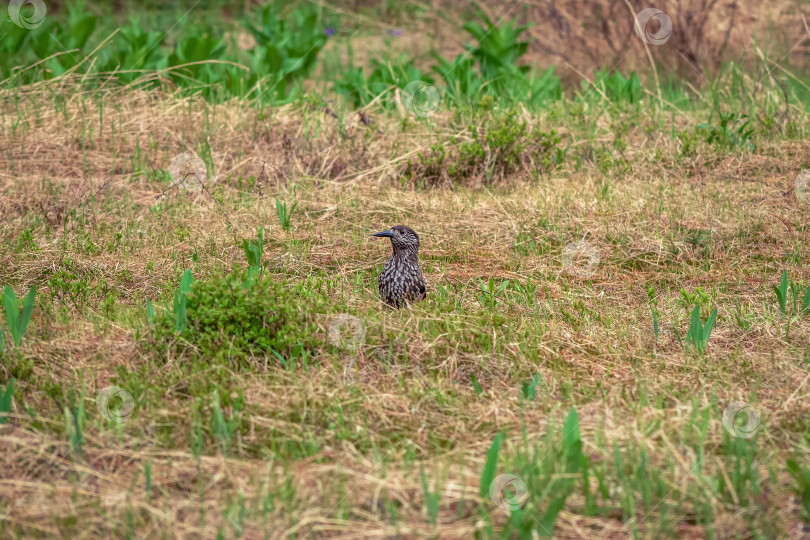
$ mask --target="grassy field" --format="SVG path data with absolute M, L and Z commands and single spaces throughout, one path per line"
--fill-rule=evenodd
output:
M 91 36 L 72 60 L 41 62 L 26 44 L 16 59 L 0 65 L 0 285 L 5 287 L 0 315 L 0 537 L 89 538 L 809 538 L 810 534 L 810 188 L 806 76 L 764 54 L 722 67 L 697 81 L 593 69 L 572 87 L 543 69 L 529 75 L 483 69 L 460 73 L 455 93 L 443 77 L 409 79 L 408 62 L 385 51 L 392 69 L 322 94 L 323 81 L 339 72 L 345 58 L 328 39 L 309 70 L 258 73 L 259 93 L 231 84 L 215 62 L 191 74 L 162 61 L 183 41 L 167 31 L 174 43 L 158 46 L 148 68 L 132 76 L 113 72 Z M 379 301 L 376 279 L 392 247 L 371 234 L 401 223 L 418 231 L 428 299 L 405 310 L 388 310 Z M 417 79 L 435 86 L 437 96 L 409 100 L 407 85 Z M 372 32 L 343 26 L 345 43 L 360 45 Z M 360 11 L 396 26 L 406 12 Z M 317 27 L 342 33 L 338 22 L 318 14 Z M 67 28 L 67 14 L 55 12 L 51 35 Z M 480 62 L 486 48 L 481 40 L 470 56 Z

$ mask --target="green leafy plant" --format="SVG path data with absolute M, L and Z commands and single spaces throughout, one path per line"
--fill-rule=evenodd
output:
M 711 302 L 711 295 L 701 287 L 699 286 L 695 288 L 694 292 L 690 292 L 685 289 L 681 289 L 680 294 L 679 302 L 683 307 L 688 308 L 697 304 L 701 306 L 705 306 Z
M 736 147 L 751 150 L 755 148 L 753 142 L 753 129 L 750 125 L 750 118 L 746 114 L 740 115 L 733 113 L 726 114 L 719 112 L 719 123 L 715 125 L 708 123 L 704 123 L 697 126 L 696 130 L 703 135 L 707 143 L 715 145 L 725 149 Z
M 239 362 L 260 357 L 266 365 L 269 359 L 275 365 L 277 354 L 285 358 L 288 365 L 295 365 L 295 361 L 308 362 L 310 352 L 322 343 L 317 336 L 316 313 L 326 313 L 327 300 L 324 293 L 310 289 L 305 282 L 289 288 L 264 272 L 260 274 L 245 288 L 245 272 L 234 271 L 228 274 L 211 277 L 204 280 L 189 282 L 190 288 L 182 294 L 186 326 L 181 340 L 177 339 L 174 331 L 176 319 L 167 314 L 157 317 L 154 330 L 159 348 L 171 347 L 175 354 L 191 357 Z
M 229 416 L 223 412 L 218 391 L 215 390 L 212 405 L 212 431 L 219 445 L 220 450 L 223 456 L 227 456 L 232 448 L 234 434 L 238 431 L 239 421 L 239 413 L 243 408 L 241 397 L 236 402 L 233 407 L 233 411 Z
M 810 469 L 804 469 L 797 460 L 791 459 L 786 461 L 788 471 L 796 483 L 795 492 L 799 497 L 804 520 L 810 522 Z
M 11 287 L 6 285 L 4 290 L 3 301 L 7 326 L 15 347 L 19 347 L 32 315 L 36 294 L 36 287 L 31 287 L 23 302 L 22 311 L 20 311 L 19 300 Z
M 607 98 L 615 102 L 626 102 L 632 104 L 639 102 L 643 96 L 643 92 L 640 79 L 635 73 L 631 73 L 629 77 L 625 78 L 619 71 L 607 72 L 596 71 L 594 85 L 603 91 Z M 583 89 L 590 90 L 590 84 L 586 81 L 582 81 Z
M 168 55 L 168 67 L 172 68 L 171 75 L 174 81 L 179 85 L 188 86 L 197 82 L 210 83 L 216 82 L 222 77 L 214 72 L 206 61 L 217 59 L 226 51 L 222 38 L 205 33 L 200 35 L 192 35 L 176 41 L 173 52 Z
M 710 337 L 712 331 L 715 324 L 717 313 L 717 309 L 713 310 L 707 319 L 705 325 L 702 322 L 700 316 L 700 306 L 696 305 L 692 312 L 689 329 L 686 336 L 686 343 L 693 345 L 697 353 L 702 355 L 706 350 Z
M 460 55 L 452 62 L 433 52 L 433 57 L 439 64 L 432 69 L 446 82 L 445 98 L 448 103 L 458 107 L 463 106 L 472 107 L 482 94 L 487 85 L 475 68 L 476 60 L 468 55 Z
M 362 68 L 350 66 L 341 71 L 334 85 L 336 91 L 346 96 L 355 107 L 365 105 L 379 96 L 397 88 L 404 89 L 410 82 L 423 80 L 428 86 L 433 86 L 433 79 L 416 67 L 414 59 L 399 55 L 398 57 L 384 61 L 375 58 L 371 60 L 372 68 L 370 73 L 366 77 Z M 384 107 L 393 108 L 398 102 L 393 99 L 378 101 Z
M 537 392 L 539 385 L 540 375 L 536 373 L 530 381 L 523 383 L 521 394 L 524 398 L 530 401 L 533 400 Z
M 11 408 L 14 383 L 15 379 L 12 377 L 4 390 L 0 394 L 0 424 L 4 424 L 8 422 L 9 418 L 7 414 L 11 413 Z
M 256 242 L 243 239 L 242 244 L 243 249 L 249 266 L 247 270 L 247 274 L 244 286 L 249 287 L 256 275 L 260 273 L 262 269 L 262 261 L 264 248 L 263 227 L 261 227 L 258 234 L 258 238 Z
M 562 92 L 559 78 L 554 75 L 554 66 L 549 68 L 538 76 L 531 74 L 531 66 L 518 64 L 519 60 L 527 51 L 530 41 L 520 41 L 522 35 L 532 24 L 519 25 L 517 17 L 499 26 L 482 10 L 478 9 L 477 14 L 480 20 L 465 23 L 462 28 L 477 40 L 476 45 L 467 45 L 467 54 L 479 62 L 482 85 L 467 85 L 468 89 L 477 92 L 482 86 L 485 91 L 509 102 L 521 102 L 539 104 L 550 99 L 559 99 Z M 443 75 L 449 87 L 461 88 L 456 77 L 464 72 L 444 71 Z
M 263 227 L 261 227 L 258 234 L 258 238 L 257 242 L 249 241 L 245 238 L 242 243 L 246 258 L 250 267 L 256 268 L 258 271 L 261 267 L 263 252 Z
M 808 286 L 804 292 L 800 307 L 799 304 L 799 298 L 801 295 L 801 286 L 789 278 L 787 270 L 783 270 L 779 286 L 772 286 L 777 299 L 779 309 L 783 316 L 787 317 L 792 306 L 793 316 L 800 316 L 807 313 L 810 308 L 810 286 Z M 792 303 L 788 301 L 792 299 Z
M 486 307 L 493 308 L 497 303 L 497 297 L 501 295 L 506 290 L 510 283 L 510 280 L 505 280 L 496 287 L 494 279 L 491 276 L 486 283 L 479 278 L 479 289 L 482 293 L 477 295 L 479 302 Z
M 503 433 L 498 433 L 495 437 L 488 451 L 483 471 L 480 479 L 479 490 L 479 496 L 483 499 L 489 496 L 490 486 L 495 479 L 497 468 L 498 456 L 503 439 Z
M 525 284 L 522 284 L 517 281 L 514 282 L 514 287 L 519 293 L 523 295 L 526 301 L 526 305 L 530 307 L 536 305 L 537 301 L 537 296 L 538 284 L 533 283 L 530 277 L 527 277 Z
M 76 400 L 75 393 L 71 392 L 70 399 L 70 405 L 64 407 L 65 431 L 68 434 L 73 452 L 80 455 L 82 453 L 84 438 L 85 415 L 84 406 L 84 390 Z
M 522 170 L 535 175 L 549 171 L 559 165 L 564 152 L 557 152 L 560 138 L 554 131 L 544 131 L 529 125 L 527 121 L 519 115 L 515 108 L 486 115 L 470 123 L 467 130 L 476 136 L 472 139 L 460 140 L 452 138 L 447 142 L 433 144 L 427 152 L 418 152 L 416 157 L 409 159 L 403 168 L 403 183 L 410 181 L 420 186 L 429 187 L 446 184 L 447 180 L 456 183 L 468 183 L 473 179 L 479 179 L 489 186 Z
M 61 75 L 81 62 L 83 58 L 83 54 L 75 54 L 55 55 L 55 44 L 62 50 L 83 50 L 97 25 L 97 17 L 86 11 L 82 2 L 76 2 L 68 7 L 68 18 L 65 24 L 61 24 L 56 21 L 52 21 L 39 27 L 30 40 L 30 46 L 47 69 L 47 78 L 51 78 Z
M 118 77 L 125 83 L 131 83 L 141 74 L 134 70 L 141 69 L 145 66 L 153 66 L 155 57 L 160 53 L 159 46 L 165 37 L 165 33 L 154 31 L 144 31 L 141 26 L 139 17 L 130 18 L 129 24 L 121 27 L 119 34 L 123 39 L 117 40 L 102 52 L 103 56 L 99 64 L 99 70 L 103 72 L 112 72 L 119 71 Z
M 282 103 L 287 102 L 297 95 L 300 82 L 314 70 L 317 57 L 327 40 L 318 11 L 314 5 L 303 4 L 291 12 L 285 9 L 284 0 L 277 0 L 263 6 L 243 23 L 255 38 L 256 44 L 249 53 L 251 66 L 250 76 L 246 76 L 245 72 L 235 67 L 228 69 L 227 83 L 234 93 L 245 95 L 255 90 L 259 83 L 267 88 L 260 96 L 269 98 L 274 102 Z
M 479 382 L 475 376 L 475 375 L 471 373 L 470 375 L 470 379 L 473 386 L 473 389 L 476 394 L 476 395 L 480 395 L 484 392 Z
M 187 295 L 190 289 L 193 279 L 192 272 L 188 268 L 181 278 L 178 289 L 175 293 L 173 303 L 174 325 L 175 332 L 182 332 L 188 327 L 187 306 Z
M 554 495 L 539 520 L 540 533 L 541 537 L 552 537 L 556 520 L 566 501 L 573 491 L 576 476 L 588 468 L 587 460 L 582 451 L 583 444 L 581 438 L 577 410 L 572 406 L 563 427 L 562 447 L 560 457 L 560 464 L 563 473 L 561 478 L 555 481 L 555 486 L 551 491 Z
M 474 58 L 480 63 L 482 74 L 485 78 L 491 80 L 497 78 L 502 71 L 516 65 L 517 60 L 526 53 L 530 43 L 529 41 L 519 41 L 523 32 L 530 28 L 532 24 L 522 25 L 516 25 L 517 19 L 507 22 L 503 26 L 499 27 L 481 9 L 477 13 L 486 27 L 475 21 L 465 23 L 462 27 L 478 41 L 477 47 L 467 47 Z M 529 66 L 525 66 L 522 71 L 527 71 Z
M 787 303 L 788 281 L 788 275 L 787 270 L 784 270 L 781 279 L 780 286 L 773 286 L 774 291 L 777 297 L 777 299 L 781 313 L 786 316 L 787 314 Z
M 276 199 L 276 206 L 277 216 L 282 227 L 285 231 L 289 230 L 291 226 L 291 221 L 292 215 L 298 203 L 297 201 L 293 203 L 289 210 L 288 210 L 286 202 L 282 202 L 278 199 Z
M 440 507 L 441 493 L 436 490 L 431 490 L 426 477 L 423 466 L 420 463 L 420 476 L 422 484 L 426 510 L 431 523 L 435 526 L 438 520 L 438 515 Z

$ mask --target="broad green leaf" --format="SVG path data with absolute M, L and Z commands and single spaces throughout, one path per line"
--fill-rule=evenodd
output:
M 535 376 L 528 382 L 523 384 L 522 391 L 523 397 L 529 400 L 533 400 L 536 394 L 537 389 L 539 385 L 539 374 L 535 374 Z
M 715 308 L 709 316 L 703 329 L 703 336 L 702 343 L 704 347 L 707 345 L 715 323 L 717 315 L 717 309 Z
M 563 448 L 567 450 L 573 447 L 576 442 L 580 441 L 580 428 L 578 418 L 578 414 L 575 407 L 571 407 L 571 408 L 564 424 L 563 431 Z
M 285 360 L 283 356 L 273 349 L 271 349 L 271 351 L 282 364 L 283 365 L 285 369 L 289 370 L 289 363 Z
M 787 297 L 788 279 L 787 270 L 784 270 L 781 279 L 779 287 L 774 286 L 774 288 L 777 298 L 779 304 L 780 310 L 783 314 L 787 314 Z
M 283 208 L 281 203 L 279 199 L 276 199 L 276 206 L 277 216 L 279 220 L 283 223 L 285 214 L 286 214 L 286 209 Z
M 484 498 L 488 496 L 490 487 L 495 478 L 496 474 L 499 451 L 503 438 L 503 433 L 498 433 L 495 437 L 491 446 L 487 453 L 484 469 L 481 476 L 479 492 L 480 497 Z
M 92 15 L 89 15 L 77 21 L 72 21 L 70 28 L 70 38 L 69 42 L 71 48 L 82 49 L 93 32 L 96 26 L 96 17 Z
M 182 293 L 187 293 L 190 289 L 191 284 L 193 281 L 192 271 L 189 269 L 185 271 L 185 272 L 181 278 L 179 286 L 179 291 Z
M 186 299 L 184 294 L 177 290 L 175 293 L 173 309 L 175 320 L 175 331 L 182 332 L 186 327 L 187 320 L 186 309 Z
M 13 388 L 15 379 L 12 377 L 9 382 L 6 388 L 0 395 L 0 413 L 10 413 L 13 394 Z M 4 424 L 8 422 L 8 417 L 3 415 L 0 419 L 0 424 Z
M 18 329 L 20 338 L 20 341 L 26 330 L 31 318 L 35 301 L 36 293 L 37 291 L 35 286 L 32 286 L 25 298 L 21 315 L 18 323 L 19 325 Z M 15 342 L 16 347 L 20 345 Z
M 540 536 L 544 538 L 549 538 L 553 536 L 554 526 L 559 513 L 562 509 L 570 493 L 570 489 L 569 491 L 553 498 L 549 504 L 546 511 L 540 520 L 538 524 Z
M 773 288 L 775 293 L 777 297 L 778 304 L 781 312 L 784 314 L 786 313 L 786 300 L 783 296 L 781 291 L 778 287 L 774 285 Z
M 477 380 L 477 379 L 474 374 L 471 373 L 470 377 L 473 387 L 474 390 L 477 395 L 481 395 L 483 391 L 482 388 Z
M 14 342 L 16 344 L 18 340 L 17 336 L 19 312 L 18 300 L 13 290 L 10 286 L 6 285 L 4 290 L 3 301 L 5 310 L 7 326 Z

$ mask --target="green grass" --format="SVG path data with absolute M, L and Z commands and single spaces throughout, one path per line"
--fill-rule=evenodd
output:
M 224 6 L 214 2 L 185 20 L 152 6 L 100 51 L 92 52 L 117 24 L 102 4 L 52 13 L 44 26 L 2 46 L 19 46 L 3 66 L 0 124 L 7 144 L 0 155 L 0 283 L 6 286 L 0 358 L 0 439 L 3 443 L 0 536 L 90 536 L 308 537 L 321 536 L 512 538 L 603 536 L 785 538 L 806 534 L 810 477 L 808 259 L 809 206 L 794 194 L 810 124 L 803 106 L 801 75 L 782 86 L 729 63 L 693 91 L 682 81 L 614 68 L 567 86 L 551 71 L 530 69 L 529 35 L 517 13 L 498 23 L 471 9 L 457 37 L 468 44 L 468 55 L 404 56 L 392 46 L 364 64 L 357 56 L 370 32 L 313 4 L 279 4 L 220 18 Z M 377 278 L 391 247 L 369 235 L 399 223 L 418 231 L 429 297 L 408 310 L 388 310 L 378 301 Z M 421 116 L 401 110 L 393 96 L 416 79 L 434 82 L 443 97 L 436 108 Z M 198 155 L 206 177 L 205 190 L 176 185 L 169 164 L 185 152 Z M 360 21 L 427 17 L 425 7 L 389 5 L 391 11 L 359 10 Z M 73 60 L 63 54 L 21 74 L 8 66 L 32 64 L 54 50 L 49 34 L 82 52 Z M 119 73 L 107 84 L 99 72 L 143 54 L 143 73 Z M 243 29 L 260 44 L 252 53 L 239 49 L 235 40 Z M 196 58 L 206 61 L 187 70 L 169 68 Z M 252 73 L 240 80 L 241 67 L 209 61 L 242 62 Z

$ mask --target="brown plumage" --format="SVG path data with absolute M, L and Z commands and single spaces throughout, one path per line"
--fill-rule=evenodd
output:
M 380 296 L 383 302 L 392 307 L 399 308 L 424 299 L 426 295 L 426 284 L 421 272 L 418 259 L 419 239 L 417 234 L 407 226 L 397 225 L 388 230 L 377 233 L 371 236 L 390 238 L 393 249 L 393 254 L 386 263 L 378 279 Z

